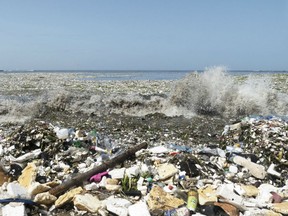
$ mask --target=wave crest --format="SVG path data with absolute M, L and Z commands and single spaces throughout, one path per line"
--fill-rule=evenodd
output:
M 269 114 L 286 115 L 287 113 L 288 98 L 286 94 L 278 92 L 272 88 L 272 82 L 271 77 L 265 76 L 248 76 L 241 79 L 237 76 L 228 75 L 227 71 L 222 67 L 213 67 L 208 69 L 201 73 L 192 73 L 176 83 L 170 97 L 170 104 L 181 107 L 191 112 L 194 112 L 198 114 L 221 115 L 225 117 L 252 114 Z

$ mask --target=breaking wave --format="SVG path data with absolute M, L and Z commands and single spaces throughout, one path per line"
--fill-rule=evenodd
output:
M 94 114 L 100 115 L 114 113 L 137 116 L 142 116 L 153 113 L 162 113 L 168 116 L 176 116 L 182 115 L 186 117 L 190 117 L 196 115 L 218 115 L 228 117 L 253 114 L 262 115 L 270 114 L 275 115 L 287 115 L 288 97 L 287 93 L 281 93 L 274 88 L 271 76 L 230 76 L 223 67 L 212 67 L 201 73 L 196 72 L 189 74 L 181 80 L 175 81 L 169 92 L 152 94 L 124 93 L 99 94 L 84 92 L 82 93 L 64 90 L 49 91 L 36 96 L 27 97 L 19 96 L 0 96 L 0 122 L 13 122 L 18 121 L 22 122 L 35 117 L 40 116 L 48 112 L 57 112 L 66 111 L 75 113 Z
M 280 115 L 287 115 L 288 95 L 283 93 L 281 93 L 272 88 L 272 80 L 271 76 L 256 76 L 251 75 L 247 77 L 242 77 L 228 75 L 224 67 L 214 67 L 208 69 L 203 73 L 194 73 L 177 82 L 170 96 L 170 103 L 178 107 L 182 107 L 188 111 L 192 111 L 198 114 L 215 114 L 223 116 L 233 116 L 254 114 L 265 115 L 269 114 Z

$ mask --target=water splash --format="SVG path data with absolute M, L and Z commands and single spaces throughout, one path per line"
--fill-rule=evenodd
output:
M 281 94 L 272 88 L 272 82 L 271 77 L 265 76 L 253 76 L 251 75 L 240 81 L 239 77 L 228 75 L 227 71 L 222 67 L 213 67 L 206 70 L 202 73 L 194 73 L 190 74 L 183 79 L 176 83 L 171 95 L 170 96 L 170 104 L 176 106 L 181 107 L 189 112 L 194 112 L 197 114 L 213 115 L 232 116 L 255 114 L 263 115 L 268 114 L 286 115 L 287 113 L 288 98 L 286 94 Z

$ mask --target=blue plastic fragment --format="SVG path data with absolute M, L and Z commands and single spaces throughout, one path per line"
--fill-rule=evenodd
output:
M 7 199 L 0 199 L 0 203 L 6 203 L 15 202 L 19 202 L 30 205 L 38 205 L 37 203 L 33 202 L 34 201 L 28 199 L 14 198 L 9 198 Z
M 177 145 L 175 144 L 170 144 L 169 143 L 168 148 L 175 150 L 179 150 L 178 151 L 191 153 L 193 150 L 191 147 Z

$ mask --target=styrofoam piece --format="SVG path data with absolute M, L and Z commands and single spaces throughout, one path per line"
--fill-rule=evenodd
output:
M 10 161 L 16 162 L 20 163 L 26 161 L 30 159 L 33 159 L 40 155 L 42 151 L 40 150 L 42 149 L 36 149 L 30 152 L 20 156 L 17 158 L 14 157 L 10 155 Z
M 6 205 L 7 206 L 2 207 L 2 216 L 10 216 L 14 215 L 21 216 L 27 216 L 27 212 L 26 214 L 24 203 L 12 202 Z
M 150 216 L 150 213 L 148 207 L 145 202 L 139 201 L 141 202 L 139 202 L 128 207 L 129 216 L 139 216 L 137 215 L 146 216 Z
M 29 200 L 30 196 L 27 189 L 22 186 L 17 182 L 10 182 L 12 183 L 8 183 L 7 188 L 7 192 L 11 197 L 12 198 L 28 198 Z
M 229 168 L 229 172 L 234 173 L 234 174 L 238 173 L 238 169 L 237 166 L 233 165 L 230 165 Z
M 56 134 L 59 140 L 60 139 L 67 139 L 69 136 L 69 129 L 65 128 L 60 129 L 56 130 Z
M 281 173 L 277 172 L 275 169 L 275 164 L 272 163 L 267 170 L 267 173 L 274 176 L 281 177 Z
M 130 178 L 138 176 L 140 172 L 140 167 L 137 165 L 130 167 L 126 169 L 126 175 Z
M 268 184 L 262 184 L 258 187 L 259 191 L 259 192 L 256 198 L 259 204 L 259 206 L 265 206 L 270 203 L 272 203 L 273 197 L 274 196 L 270 193 L 273 191 L 276 192 L 277 190 L 277 188 L 272 185 Z
M 216 193 L 217 193 L 218 197 L 219 196 L 229 203 L 234 204 L 236 204 L 238 206 L 243 206 L 244 199 L 240 196 L 233 192 L 234 187 L 233 184 L 225 184 L 220 186 L 219 186 Z
M 122 168 L 118 169 L 114 169 L 108 172 L 111 177 L 111 178 L 116 179 L 123 179 L 124 177 L 125 172 L 126 168 Z
M 127 216 L 128 214 L 128 208 L 132 203 L 125 199 L 119 198 L 109 197 L 108 199 L 104 200 L 104 202 L 106 205 L 108 211 L 120 216 Z
M 265 167 L 262 165 L 257 164 L 243 157 L 239 156 L 234 156 L 233 158 L 233 162 L 248 169 L 249 172 L 255 177 L 259 179 L 264 179 L 266 175 Z
M 166 153 L 170 150 L 164 146 L 155 146 L 157 147 L 153 147 L 147 150 L 151 153 L 154 154 L 157 154 Z

